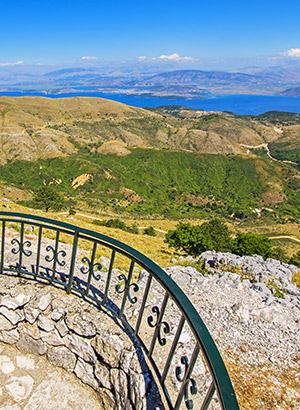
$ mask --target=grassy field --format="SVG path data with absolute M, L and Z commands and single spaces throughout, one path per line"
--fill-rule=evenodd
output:
M 67 212 L 54 213 L 50 212 L 46 214 L 42 211 L 27 208 L 15 203 L 6 203 L 0 202 L 0 211 L 10 211 L 41 215 L 49 218 L 58 219 L 77 226 L 96 231 L 125 243 L 136 249 L 150 258 L 164 268 L 176 264 L 181 264 L 179 257 L 185 253 L 174 251 L 164 242 L 165 232 L 176 227 L 178 221 L 165 219 L 135 218 L 124 218 L 124 216 L 116 213 L 105 214 L 104 210 L 101 214 L 86 213 L 78 211 L 75 215 L 70 216 Z M 240 232 L 250 232 L 265 235 L 271 238 L 274 247 L 279 247 L 284 250 L 289 257 L 300 250 L 300 242 L 299 225 L 295 223 L 277 224 L 272 225 L 268 224 L 244 224 L 233 222 L 228 224 L 229 229 L 235 233 Z M 92 221 L 101 219 L 109 219 L 111 218 L 120 218 L 128 225 L 137 224 L 139 228 L 139 234 L 134 234 L 118 229 L 95 225 Z M 144 227 L 152 226 L 156 229 L 157 236 L 154 237 L 143 234 Z M 200 224 L 208 219 L 199 219 L 189 220 L 183 219 L 182 221 L 189 222 L 193 224 Z M 294 279 L 298 286 L 300 286 L 300 276 L 298 273 Z M 280 240 L 275 238 L 280 236 Z

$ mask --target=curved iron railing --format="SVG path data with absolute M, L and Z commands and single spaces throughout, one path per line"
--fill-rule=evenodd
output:
M 165 405 L 172 410 L 178 410 L 182 406 L 188 409 L 197 408 L 201 410 L 214 409 L 239 410 L 238 403 L 228 374 L 214 341 L 196 310 L 187 297 L 174 281 L 154 262 L 136 250 L 125 244 L 104 235 L 59 221 L 20 213 L 0 212 L 1 228 L 1 242 L 0 273 L 33 279 L 65 289 L 67 293 L 75 293 L 110 312 L 125 325 L 128 330 L 139 342 L 154 371 L 165 397 Z

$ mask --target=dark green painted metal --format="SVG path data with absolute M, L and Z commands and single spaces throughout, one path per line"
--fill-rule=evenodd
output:
M 142 318 L 143 316 L 144 311 L 148 296 L 152 280 L 152 275 L 149 275 L 144 293 L 144 294 L 140 310 L 138 319 L 136 325 L 134 334 L 137 335 L 138 335 Z
M 39 227 L 38 241 L 37 254 L 36 264 L 35 271 L 35 275 L 36 277 L 39 273 L 40 257 L 41 246 L 42 232 L 43 227 Z
M 206 360 L 211 372 L 216 390 L 219 398 L 221 407 L 227 410 L 238 410 L 239 408 L 231 382 L 225 366 L 217 348 L 208 330 L 196 310 L 182 290 L 179 287 L 159 266 L 144 255 L 131 247 L 117 240 L 93 231 L 68 224 L 64 222 L 45 218 L 40 216 L 6 212 L 1 211 L 0 216 L 7 217 L 10 222 L 21 222 L 15 218 L 25 219 L 25 221 L 30 220 L 32 225 L 48 224 L 44 227 L 71 234 L 78 233 L 78 237 L 90 239 L 96 239 L 101 243 L 110 248 L 117 251 L 138 263 L 143 268 L 149 271 L 167 292 L 170 297 L 174 300 L 191 329 Z M 116 314 L 113 310 L 106 306 L 106 308 Z M 134 330 L 128 325 L 133 334 Z M 156 374 L 160 374 L 156 367 Z M 37 221 L 40 223 L 32 223 L 32 221 Z M 190 368 L 192 367 L 190 362 Z
M 78 242 L 78 234 L 79 233 L 75 232 L 73 241 L 72 254 L 71 259 L 71 263 L 69 275 L 69 279 L 66 291 L 69 294 L 71 290 L 74 272 L 76 258 Z
M 215 392 L 216 391 L 214 382 L 212 382 L 209 388 L 206 396 L 203 402 L 200 410 L 208 410 L 209 406 L 210 406 L 211 400 Z
M 168 358 L 167 358 L 165 366 L 161 377 L 161 382 L 164 383 L 167 375 L 170 368 L 171 362 L 174 355 L 175 351 L 177 345 L 183 328 L 185 320 L 184 316 L 182 316 L 179 323 L 175 336 L 173 340 L 171 348 L 169 352 Z
M 6 223 L 4 219 L 2 222 L 2 231 L 1 248 L 1 272 L 2 274 L 4 263 L 4 257 L 5 241 L 5 227 Z
M 131 300 L 130 293 L 130 289 L 133 271 L 135 262 L 132 259 L 130 266 L 128 276 L 126 279 L 124 276 L 124 284 L 125 288 L 124 290 L 124 294 L 120 311 L 118 316 L 122 318 L 124 311 L 127 297 L 130 302 Z
M 24 223 L 21 223 L 20 243 L 19 246 L 19 260 L 18 273 L 20 276 L 20 273 L 22 266 L 23 247 L 24 237 Z
M 155 311 L 157 315 L 157 320 L 155 324 L 152 325 L 151 322 L 150 317 L 153 321 L 153 317 L 151 315 L 148 319 L 148 323 L 150 326 L 155 328 L 148 354 L 148 356 L 151 356 L 152 354 L 157 340 L 161 341 L 160 333 L 161 325 L 167 322 L 162 322 L 162 319 L 164 315 L 167 303 L 169 298 L 169 295 L 166 291 L 163 301 L 162 305 L 160 310 L 156 305 L 152 309 L 153 314 Z M 165 344 L 164 342 L 162 345 Z
M 102 305 L 105 305 L 107 300 L 109 289 L 111 279 L 112 271 L 114 263 L 115 257 L 115 253 L 116 253 L 114 249 L 112 251 L 110 262 L 110 264 L 107 277 L 105 292 L 102 303 Z
M 181 387 L 174 408 L 174 410 L 179 410 L 183 397 L 185 398 L 186 406 L 189 410 L 193 408 L 193 406 L 191 406 L 188 392 L 189 388 L 189 383 L 192 383 L 193 387 L 195 384 L 195 382 L 191 377 L 192 372 L 200 350 L 199 344 L 197 342 L 197 346 L 196 344 L 190 363 L 186 357 L 184 357 L 181 360 L 182 364 L 185 364 L 185 369 L 184 374 L 182 379 L 176 375 L 177 379 L 178 380 L 182 381 Z M 191 393 L 196 395 L 197 390 L 198 389 L 194 388 L 195 392 Z M 176 370 L 179 369 L 181 370 L 181 368 L 177 366 Z

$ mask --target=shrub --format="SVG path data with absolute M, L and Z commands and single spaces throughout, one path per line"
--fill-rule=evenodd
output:
M 217 218 L 215 218 L 208 222 L 201 225 L 204 234 L 207 234 L 210 238 L 212 242 L 214 250 L 222 252 L 228 252 L 232 251 L 233 243 L 232 237 L 232 233 L 224 222 Z
M 201 225 L 193 226 L 188 223 L 182 223 L 178 224 L 175 230 L 168 231 L 164 241 L 177 250 L 181 250 L 191 255 L 196 256 L 208 250 L 214 250 L 218 252 L 232 252 L 241 256 L 257 254 L 263 256 L 265 259 L 273 256 L 273 250 L 271 241 L 268 237 L 259 235 L 252 233 L 238 233 L 235 240 L 232 239 L 232 233 L 224 222 L 216 218 Z M 300 251 L 299 253 L 299 267 L 300 265 Z M 285 256 L 281 252 L 282 257 Z
M 145 227 L 143 234 L 151 236 L 157 236 L 156 230 L 151 226 L 150 226 L 146 228 Z
M 62 209 L 64 205 L 64 199 L 55 189 L 52 185 L 47 185 L 38 189 L 35 193 L 33 199 L 33 206 L 38 208 L 43 209 L 47 212 L 51 209 L 54 211 L 58 211 Z
M 241 256 L 246 255 L 252 255 L 256 254 L 260 255 L 265 259 L 273 256 L 273 250 L 271 240 L 267 237 L 252 233 L 238 233 L 234 242 L 233 248 L 233 252 Z
M 232 243 L 231 233 L 227 226 L 220 219 L 214 219 L 201 225 L 192 226 L 188 223 L 180 223 L 175 230 L 170 231 L 166 234 L 165 241 L 169 246 L 174 248 L 177 250 L 182 250 L 191 255 L 196 256 L 207 250 L 226 251 L 231 251 Z
M 118 219 L 100 220 L 95 220 L 94 219 L 93 224 L 100 226 L 104 226 L 118 229 L 123 230 L 123 231 L 132 233 L 137 234 L 139 233 L 139 230 L 137 224 L 135 223 L 130 226 L 126 225 L 125 222 L 124 222 L 117 218 Z

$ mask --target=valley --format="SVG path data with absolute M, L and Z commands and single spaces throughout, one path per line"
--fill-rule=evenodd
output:
M 78 213 L 90 214 L 92 218 L 112 216 L 128 221 L 139 221 L 138 226 L 145 227 L 151 225 L 163 231 L 173 228 L 179 219 L 195 222 L 217 217 L 224 218 L 237 229 L 262 233 L 266 230 L 268 236 L 298 236 L 297 228 L 300 216 L 300 174 L 298 164 L 299 148 L 297 138 L 300 131 L 300 114 L 271 112 L 257 116 L 243 116 L 227 112 L 194 110 L 183 106 L 163 106 L 146 110 L 103 99 L 88 98 L 51 99 L 36 97 L 24 97 L 20 98 L 0 97 L 0 120 L 0 196 L 4 207 L 14 203 L 33 208 L 33 195 L 41 186 L 52 185 L 64 198 L 64 210 L 73 209 Z M 287 239 L 275 239 L 291 255 L 296 244 Z
M 272 112 L 257 116 L 243 116 L 225 112 L 195 110 L 184 107 L 164 106 L 153 109 L 141 109 L 102 99 L 79 98 L 54 100 L 33 97 L 19 98 L 0 98 L 1 121 L 0 126 L 0 210 L 34 215 L 51 218 L 97 232 L 125 243 L 147 256 L 168 272 L 187 293 L 206 321 L 226 363 L 241 407 L 245 409 L 262 409 L 262 403 L 272 406 L 274 402 L 293 408 L 291 403 L 297 396 L 297 383 L 294 375 L 297 370 L 297 356 L 293 356 L 287 364 L 284 359 L 293 346 L 297 347 L 296 332 L 292 333 L 290 325 L 296 327 L 298 311 L 294 295 L 300 285 L 299 270 L 290 271 L 290 294 L 281 288 L 271 275 L 267 283 L 256 282 L 252 276 L 253 261 L 260 262 L 259 268 L 268 266 L 269 272 L 287 270 L 287 264 L 300 250 L 300 181 L 298 136 L 300 131 L 300 114 Z M 264 235 L 274 249 L 274 259 L 263 260 L 262 256 L 241 257 L 227 253 L 216 253 L 220 260 L 233 260 L 232 264 L 203 269 L 203 261 L 168 245 L 166 237 L 168 231 L 176 229 L 180 221 L 197 226 L 216 217 L 225 222 L 234 239 L 243 233 Z M 36 203 L 36 195 L 43 188 L 52 188 L 61 209 L 47 208 Z M 101 250 L 100 261 L 109 261 L 110 253 Z M 119 258 L 116 262 L 119 269 L 124 270 L 123 259 Z M 69 246 L 71 238 L 61 236 L 65 246 Z M 31 240 L 33 233 L 27 229 L 24 238 Z M 244 260 L 245 267 L 238 266 L 236 260 Z M 17 229 L 14 223 L 9 223 L 8 229 Z M 265 388 L 267 378 L 273 379 Z M 263 369 L 257 363 L 257 357 L 263 365 Z M 198 291 L 189 293 L 193 286 Z

